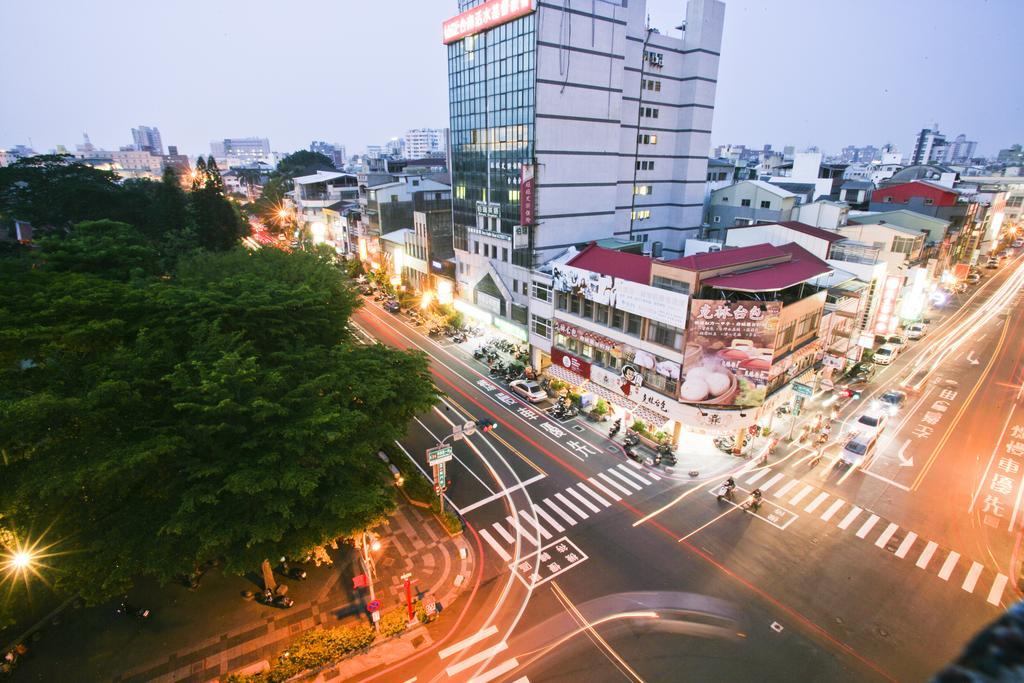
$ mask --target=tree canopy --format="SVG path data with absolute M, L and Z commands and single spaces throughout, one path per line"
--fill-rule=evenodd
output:
M 331 171 L 337 170 L 331 159 L 322 153 L 305 150 L 300 150 L 286 156 L 279 161 L 276 172 L 280 176 L 289 180 L 300 176 L 313 174 L 320 170 Z

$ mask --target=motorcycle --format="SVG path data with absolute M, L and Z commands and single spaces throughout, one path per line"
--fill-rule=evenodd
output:
M 717 499 L 720 503 L 724 498 L 732 501 L 734 497 L 733 491 L 735 487 L 730 487 L 727 483 L 723 483 L 719 488 L 717 492 Z
M 142 621 L 147 620 L 151 615 L 151 611 L 146 608 L 136 607 L 129 604 L 126 597 L 120 604 L 117 609 L 116 612 L 121 615 L 134 617 Z
M 760 490 L 755 490 L 747 500 L 742 504 L 741 508 L 745 510 L 751 510 L 755 512 L 759 509 L 763 501 Z
M 624 438 L 624 444 L 625 444 L 631 447 L 637 446 L 639 443 L 639 436 L 636 432 L 631 429 L 628 429 Z
M 503 374 L 506 370 L 506 367 L 504 363 L 500 361 L 496 361 L 490 366 L 489 374 L 496 377 Z
M 636 452 L 631 444 L 625 444 L 624 449 L 625 455 L 631 459 L 639 463 L 642 462 L 642 457 Z
M 614 438 L 618 433 L 621 429 L 621 418 L 616 419 L 609 431 L 609 438 Z

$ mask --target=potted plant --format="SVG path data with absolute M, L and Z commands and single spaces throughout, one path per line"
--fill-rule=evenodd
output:
M 607 417 L 609 410 L 607 403 L 604 399 L 598 399 L 594 406 L 592 408 L 589 414 L 594 421 L 604 421 Z

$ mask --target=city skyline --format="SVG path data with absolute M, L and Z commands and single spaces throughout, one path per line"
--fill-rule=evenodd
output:
M 270 39 L 265 27 L 287 25 L 289 9 L 260 2 L 243 16 L 222 7 L 196 4 L 190 9 L 146 8 L 152 24 L 162 26 L 168 40 L 137 39 L 145 58 L 110 62 L 110 52 L 94 50 L 91 32 L 73 32 L 73 25 L 98 24 L 128 36 L 139 11 L 122 2 L 109 2 L 99 9 L 64 3 L 4 7 L 0 12 L 5 24 L 22 28 L 0 47 L 5 63 L 20 65 L 3 73 L 4 90 L 20 93 L 29 104 L 0 112 L 0 147 L 31 143 L 38 152 L 63 144 L 71 151 L 86 132 L 98 148 L 114 149 L 131 142 L 131 128 L 142 122 L 159 127 L 164 141 L 189 154 L 208 154 L 210 140 L 247 136 L 269 137 L 274 151 L 304 150 L 312 139 L 336 139 L 354 153 L 415 128 L 448 126 L 446 51 L 440 40 L 441 21 L 457 13 L 456 2 L 345 6 L 318 5 L 309 12 L 322 25 L 364 26 L 367 30 L 348 31 L 341 52 L 371 56 L 380 37 L 406 45 L 416 64 L 400 59 L 380 61 L 378 83 L 393 84 L 392 88 L 375 88 L 372 111 L 346 88 L 321 88 L 315 102 L 287 95 L 296 62 L 331 64 L 339 47 L 331 41 L 302 43 L 305 53 L 244 68 L 229 57 Z M 983 66 L 1012 62 L 1010 28 L 1024 18 L 1024 6 L 1005 1 L 972 6 L 968 22 L 961 6 L 911 2 L 893 6 L 870 1 L 855 16 L 836 7 L 795 0 L 772 4 L 731 0 L 727 3 L 712 144 L 817 146 L 832 154 L 849 145 L 893 143 L 906 156 L 919 129 L 936 124 L 950 137 L 961 133 L 978 142 L 978 155 L 992 155 L 1020 138 L 1012 123 L 1024 112 L 1024 95 L 1002 95 L 1000 70 Z M 972 92 L 990 91 L 998 105 L 979 108 L 966 96 L 937 100 L 937 80 L 926 77 L 930 72 L 971 85 Z M 650 0 L 647 7 L 652 26 L 671 36 L 683 13 L 684 3 Z M 68 35 L 60 49 L 40 54 L 31 43 L 45 30 Z M 851 40 L 842 55 L 821 59 L 823 53 L 836 50 L 836 32 L 819 27 L 835 27 Z M 935 47 L 986 44 L 986 57 L 974 57 L 967 47 Z M 402 4 L 405 27 L 391 26 L 395 5 Z M 122 71 L 118 78 L 95 79 L 104 68 Z M 124 83 L 133 83 L 132 98 L 122 98 Z M 32 53 L 34 60 L 27 63 L 15 56 Z

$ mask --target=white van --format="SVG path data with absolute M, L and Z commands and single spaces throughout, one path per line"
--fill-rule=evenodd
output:
M 855 434 L 844 446 L 840 455 L 839 463 L 843 465 L 867 467 L 872 462 L 877 444 L 879 431 L 869 431 Z
M 889 365 L 898 356 L 899 350 L 898 346 L 891 344 L 884 344 L 873 354 L 873 362 L 880 365 Z

